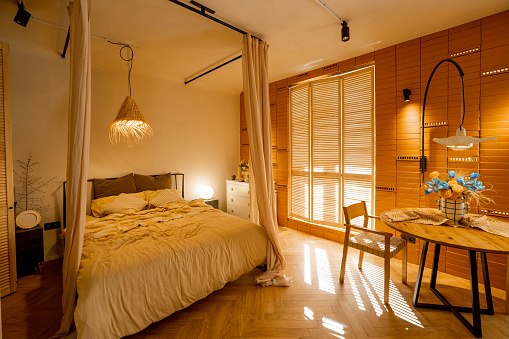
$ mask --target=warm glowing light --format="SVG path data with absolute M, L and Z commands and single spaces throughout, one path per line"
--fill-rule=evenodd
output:
M 314 312 L 308 308 L 306 307 L 304 307 L 304 315 L 310 320 L 314 320 Z
M 466 136 L 466 130 L 461 127 L 456 130 L 456 135 L 446 138 L 434 138 L 433 141 L 443 145 L 451 149 L 451 150 L 460 151 L 468 149 L 477 144 L 484 141 L 491 140 L 495 140 L 497 137 L 479 138 Z
M 324 327 L 329 329 L 337 333 L 341 334 L 345 334 L 344 328 L 346 326 L 332 319 L 325 317 L 323 317 L 322 320 L 322 324 Z
M 213 189 L 209 186 L 203 186 L 200 191 L 200 197 L 204 199 L 211 199 L 214 193 Z
M 111 143 L 118 144 L 123 141 L 131 148 L 133 140 L 137 145 L 141 139 L 152 136 L 153 132 L 151 127 L 145 121 L 139 110 L 137 105 L 132 97 L 127 96 L 117 114 L 117 116 L 113 122 L 109 127 L 109 135 Z
M 310 253 L 310 249 L 309 245 L 304 245 L 304 282 L 308 284 L 309 285 L 311 285 L 312 281 L 311 280 L 311 264 Z
M 328 257 L 326 251 L 322 249 L 315 248 L 316 261 L 317 266 L 318 280 L 319 289 L 332 294 L 335 294 L 335 289 Z

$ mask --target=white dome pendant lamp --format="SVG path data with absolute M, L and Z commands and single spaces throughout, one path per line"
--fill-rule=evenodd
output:
M 109 137 L 112 144 L 118 144 L 123 141 L 130 147 L 132 147 L 132 141 L 137 144 L 144 138 L 152 136 L 153 132 L 151 127 L 145 120 L 140 111 L 135 101 L 131 96 L 131 86 L 130 77 L 132 68 L 133 52 L 132 48 L 128 45 L 122 44 L 123 46 L 120 50 L 120 57 L 128 63 L 128 82 L 129 94 L 123 102 L 119 110 L 115 119 L 109 127 Z M 122 49 L 127 48 L 131 55 L 125 58 L 122 55 Z
M 433 141 L 440 144 L 444 145 L 452 150 L 459 151 L 468 149 L 481 142 L 489 140 L 495 140 L 497 137 L 480 138 L 467 136 L 466 131 L 463 127 L 465 112 L 464 81 L 463 82 L 464 73 L 458 63 L 451 59 L 444 59 L 437 64 L 433 70 L 428 81 L 426 88 L 423 102 L 423 106 L 421 130 L 422 141 L 421 146 L 420 170 L 423 174 L 427 169 L 427 159 L 424 153 L 424 127 L 425 123 L 424 118 L 426 101 L 427 95 L 431 80 L 437 68 L 444 62 L 450 62 L 457 68 L 461 77 L 461 122 L 455 136 L 444 138 L 434 138 Z

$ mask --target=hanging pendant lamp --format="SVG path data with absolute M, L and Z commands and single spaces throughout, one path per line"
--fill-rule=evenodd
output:
M 423 105 L 421 131 L 422 142 L 421 143 L 420 172 L 424 173 L 427 169 L 427 158 L 424 154 L 424 132 L 425 122 L 424 117 L 426 104 L 426 100 L 430 84 L 433 76 L 438 67 L 445 62 L 450 62 L 456 67 L 461 77 L 461 109 L 460 113 L 461 117 L 461 123 L 459 127 L 456 131 L 456 135 L 445 138 L 433 138 L 433 141 L 447 147 L 452 150 L 459 151 L 468 149 L 481 142 L 489 140 L 495 140 L 496 137 L 481 138 L 466 136 L 466 131 L 463 126 L 465 114 L 464 82 L 463 81 L 464 73 L 463 71 L 457 62 L 451 59 L 444 59 L 437 64 L 433 70 L 428 80 L 424 96 Z
M 131 96 L 131 88 L 130 77 L 132 68 L 133 52 L 132 48 L 128 45 L 121 44 L 124 46 L 120 49 L 120 56 L 124 61 L 128 62 L 128 80 L 129 94 L 123 102 L 119 110 L 115 119 L 109 127 L 109 137 L 112 144 L 118 144 L 123 141 L 131 148 L 133 140 L 137 145 L 143 138 L 152 136 L 153 132 L 151 127 L 145 120 L 140 111 L 135 101 Z M 124 58 L 122 55 L 122 49 L 127 48 L 130 53 L 130 57 Z

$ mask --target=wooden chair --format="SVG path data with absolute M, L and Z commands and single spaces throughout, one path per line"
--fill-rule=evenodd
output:
M 406 239 L 394 236 L 390 233 L 367 228 L 368 224 L 368 218 L 378 218 L 367 215 L 366 203 L 363 201 L 344 208 L 345 224 L 346 230 L 340 276 L 340 283 L 344 283 L 348 247 L 356 248 L 360 251 L 358 268 L 362 270 L 362 265 L 364 252 L 370 253 L 376 255 L 385 259 L 384 264 L 384 303 L 388 305 L 389 301 L 390 259 L 396 255 L 399 251 L 403 250 L 402 271 L 402 282 L 407 284 L 407 256 Z M 364 216 L 364 222 L 362 227 L 351 224 L 351 220 L 360 216 Z M 354 236 L 350 237 L 350 232 L 352 228 L 361 232 Z

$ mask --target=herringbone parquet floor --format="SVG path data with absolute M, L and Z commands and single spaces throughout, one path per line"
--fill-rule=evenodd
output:
M 134 339 L 179 338 L 404 338 L 474 338 L 469 332 L 449 311 L 414 309 L 411 304 L 413 289 L 417 273 L 417 266 L 409 264 L 409 285 L 402 284 L 400 273 L 401 265 L 398 260 L 392 260 L 390 306 L 383 305 L 383 263 L 381 258 L 366 255 L 362 272 L 357 269 L 357 251 L 349 249 L 348 269 L 344 284 L 339 284 L 339 274 L 342 244 L 337 243 L 282 227 L 280 231 L 282 245 L 288 263 L 286 273 L 294 278 L 294 284 L 288 288 L 273 287 L 264 288 L 254 285 L 253 278 L 262 271 L 257 268 L 204 299 L 150 326 L 140 333 L 129 337 Z M 58 278 L 58 270 L 44 269 L 42 276 L 33 276 L 20 279 L 18 292 L 1 300 L 4 338 L 46 338 L 58 328 L 61 313 L 53 311 L 60 302 L 60 290 L 52 284 L 38 284 L 37 281 L 53 281 Z M 483 338 L 509 338 L 509 317 L 504 314 L 504 292 L 493 288 L 495 316 L 482 315 Z M 466 306 L 470 305 L 469 281 L 439 272 L 438 288 L 452 303 Z M 428 289 L 429 284 L 423 284 L 420 300 L 424 302 L 439 302 Z M 426 272 L 425 282 L 429 281 L 429 272 Z M 45 263 L 46 268 L 51 268 L 51 264 Z

